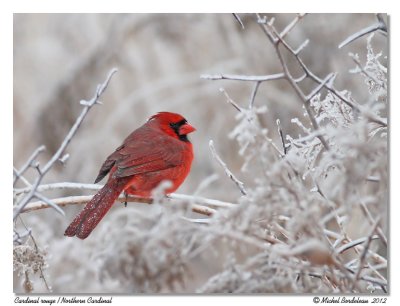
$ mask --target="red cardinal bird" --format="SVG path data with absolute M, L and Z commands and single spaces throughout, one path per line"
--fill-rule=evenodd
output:
M 144 197 L 150 197 L 153 189 L 158 186 L 161 181 L 168 180 L 172 182 L 172 187 L 164 192 L 169 193 L 174 192 L 182 183 L 190 171 L 193 158 L 193 149 L 187 135 L 196 130 L 181 115 L 168 112 L 160 112 L 152 117 L 142 126 L 130 134 L 118 148 L 106 160 L 103 164 L 95 181 L 96 184 L 110 172 L 109 178 L 107 182 L 75 218 L 65 231 L 66 236 L 76 236 L 84 240 L 92 231 L 109 210 L 122 191 L 128 194 Z

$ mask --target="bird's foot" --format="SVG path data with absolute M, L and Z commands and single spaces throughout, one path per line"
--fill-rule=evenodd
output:
M 124 190 L 125 202 L 123 202 L 125 207 L 127 207 L 127 203 L 128 195 Z

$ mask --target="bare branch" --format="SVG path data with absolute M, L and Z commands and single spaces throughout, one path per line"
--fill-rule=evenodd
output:
M 63 216 L 65 216 L 65 214 L 63 210 L 56 204 L 50 200 L 39 193 L 37 192 L 35 192 L 34 196 L 48 205 L 53 208 L 59 213 Z
M 280 136 L 282 144 L 284 155 L 288 154 L 287 153 L 287 150 L 283 134 L 283 132 L 280 125 L 280 120 L 278 119 L 277 118 L 276 123 L 278 128 L 278 132 Z
M 321 89 L 333 79 L 336 75 L 335 73 L 330 73 L 310 94 L 306 97 L 306 100 L 309 101 L 318 93 L 319 93 Z
M 170 199 L 175 200 L 187 201 L 203 205 L 209 205 L 209 206 L 225 208 L 230 207 L 237 205 L 237 204 L 202 197 L 198 196 L 193 196 L 181 194 L 173 193 L 166 196 Z M 41 185 L 37 188 L 37 192 L 41 192 L 55 190 L 71 189 L 76 190 L 90 190 L 95 191 L 99 190 L 104 186 L 97 184 L 88 184 L 78 183 L 64 182 L 62 183 L 55 183 L 51 184 Z M 78 200 L 77 204 L 81 203 L 81 199 L 74 197 L 69 197 L 72 204 L 73 203 Z M 28 193 L 31 189 L 29 188 L 19 189 L 18 193 Z M 148 201 L 146 200 L 138 200 L 141 198 L 131 197 L 138 201 Z M 125 200 L 125 196 L 122 196 L 119 199 Z M 25 212 L 30 209 L 27 208 L 22 211 Z M 29 206 L 30 208 L 32 203 L 30 203 Z
M 93 197 L 93 194 L 88 196 L 75 196 L 53 199 L 52 198 L 51 202 L 61 207 L 69 206 L 74 205 L 80 205 L 88 203 Z M 52 207 L 48 202 L 42 201 L 38 201 L 36 202 L 32 202 L 25 206 L 21 213 L 25 213 L 47 208 Z M 149 198 L 145 198 L 129 196 L 127 197 L 123 194 L 118 197 L 117 201 L 122 203 L 127 202 L 139 203 L 152 204 L 153 200 Z M 203 215 L 210 216 L 216 213 L 216 210 L 205 206 L 196 204 L 191 204 L 192 211 Z M 185 202 L 189 201 L 189 195 L 187 199 L 182 195 L 175 198 Z M 209 202 L 209 199 L 199 198 L 199 201 Z M 211 203 L 218 205 L 218 203 L 213 200 L 210 200 Z M 173 199 L 170 194 L 166 199 Z M 230 203 L 224 203 L 228 204 L 234 205 Z M 192 200 L 191 196 L 190 200 Z M 225 202 L 221 202 L 220 204 Z
M 265 75 L 257 76 L 253 75 L 253 76 L 246 75 L 224 74 L 213 74 L 215 75 L 205 74 L 204 74 L 199 77 L 203 79 L 214 80 L 227 80 L 248 81 L 261 82 L 268 81 L 282 79 L 285 77 L 283 73 L 276 73 L 278 74 Z
M 209 145 L 210 149 L 215 160 L 221 165 L 224 170 L 226 174 L 237 186 L 242 194 L 245 195 L 247 194 L 246 190 L 245 190 L 243 182 L 242 182 L 236 178 L 234 174 L 229 170 L 226 164 L 220 157 L 217 153 L 216 151 L 212 140 L 210 140 Z
M 227 92 L 226 92 L 224 88 L 220 88 L 220 92 L 222 92 L 225 96 L 227 100 L 227 102 L 231 104 L 234 108 L 240 112 L 242 112 L 242 108 L 232 99 L 230 97 Z
M 265 24 L 258 21 L 263 31 L 271 41 L 274 45 L 277 51 L 280 52 L 278 45 L 279 42 L 283 44 L 288 51 L 293 54 L 300 65 L 306 74 L 308 76 L 314 81 L 320 84 L 324 81 L 314 74 L 305 64 L 299 56 L 297 52 L 292 49 L 284 39 L 279 39 L 279 36 L 273 27 L 270 31 Z M 367 118 L 372 122 L 374 122 L 382 126 L 387 126 L 387 120 L 381 118 L 377 115 L 368 110 L 363 106 L 356 103 L 347 98 L 341 93 L 333 87 L 333 85 L 328 82 L 323 86 L 349 106 L 353 109 L 358 110 L 361 114 Z M 297 94 L 304 100 L 302 92 L 298 86 L 294 87 Z M 293 79 L 293 76 L 287 77 L 288 74 L 285 71 L 285 75 L 288 80 Z M 306 108 L 308 115 L 310 111 Z M 257 15 L 258 20 L 260 20 L 258 13 Z M 310 118 L 314 127 L 313 120 Z
M 99 98 L 104 91 L 107 87 L 112 76 L 116 73 L 117 69 L 113 68 L 109 73 L 104 83 L 98 86 L 96 91 L 93 97 L 88 102 L 64 139 L 58 150 L 46 164 L 42 169 L 38 168 L 40 174 L 35 181 L 31 190 L 14 208 L 13 221 L 20 213 L 29 202 L 35 194 L 37 189 L 41 182 L 43 178 L 56 162 L 60 159 L 64 152 L 66 148 L 70 142 L 85 118 L 91 107 L 97 103 Z
M 238 204 L 212 199 L 206 198 L 198 196 L 191 196 L 189 195 L 172 193 L 167 196 L 169 198 L 175 200 L 179 200 L 196 203 L 198 204 L 211 206 L 215 207 L 226 208 L 230 208 L 235 206 Z
M 338 49 L 342 48 L 347 45 L 359 38 L 373 32 L 378 31 L 382 31 L 382 32 L 386 37 L 387 29 L 386 25 L 384 22 L 382 17 L 379 13 L 377 16 L 379 22 L 370 26 L 367 27 L 351 35 L 342 42 L 339 44 Z
M 28 159 L 24 165 L 23 165 L 19 171 L 15 170 L 14 173 L 15 173 L 15 177 L 13 182 L 13 186 L 15 185 L 20 176 L 24 174 L 24 173 L 32 164 L 39 154 L 45 150 L 45 146 L 42 145 L 36 149 Z
M 55 183 L 49 184 L 39 185 L 37 189 L 38 192 L 43 192 L 47 191 L 65 189 L 86 190 L 97 190 L 101 189 L 102 186 L 97 184 L 90 184 L 76 183 L 66 182 L 62 182 L 60 183 Z M 30 192 L 32 188 L 28 187 L 21 189 L 16 189 L 15 192 L 17 195 L 22 193 L 26 193 Z
M 378 219 L 373 226 L 370 234 L 368 237 L 368 238 L 365 243 L 364 250 L 360 257 L 358 268 L 357 272 L 355 274 L 354 279 L 351 289 L 352 291 L 356 285 L 358 280 L 359 280 L 361 272 L 363 268 L 366 257 L 368 253 L 369 248 L 372 241 L 373 235 L 375 232 L 379 224 L 379 221 L 381 220 Z
M 255 99 L 259 86 L 260 86 L 261 82 L 257 81 L 253 89 L 252 94 L 250 98 L 249 109 L 252 109 L 254 105 Z
M 361 202 L 360 205 L 361 209 L 364 214 L 368 219 L 372 227 L 376 222 L 373 217 L 365 203 Z M 387 240 L 386 236 L 383 232 L 382 228 L 379 225 L 377 228 L 377 233 L 382 241 L 385 245 L 386 248 L 387 246 Z
M 296 93 L 302 101 L 310 120 L 313 127 L 316 131 L 320 130 L 318 123 L 316 121 L 308 103 L 308 100 L 294 78 L 292 76 L 289 70 L 286 62 L 280 50 L 279 45 L 280 41 L 298 60 L 298 57 L 290 47 L 280 36 L 272 26 L 267 25 L 263 23 L 259 23 L 264 33 L 266 33 L 268 37 L 273 43 L 275 50 L 283 69 L 284 73 L 286 79 L 295 91 Z M 329 151 L 329 147 L 324 137 L 320 134 L 318 137 L 325 149 Z
M 61 145 L 57 151 L 44 167 L 42 170 L 43 173 L 46 173 L 53 165 L 58 159 L 60 159 L 64 151 L 76 133 L 83 121 L 91 107 L 97 103 L 99 98 L 103 93 L 107 87 L 113 75 L 117 72 L 117 68 L 113 68 L 109 73 L 106 79 L 102 84 L 98 85 L 97 89 L 94 95 L 91 100 L 87 101 L 88 103 L 84 108 L 67 135 Z
M 299 55 L 302 50 L 308 45 L 309 41 L 309 39 L 307 39 L 294 51 L 294 55 Z
M 31 186 L 30 182 L 21 174 L 18 171 L 14 166 L 13 168 L 13 172 L 17 179 L 19 178 L 25 185 L 29 187 L 30 186 Z
M 238 14 L 234 13 L 233 14 L 234 18 L 235 18 L 242 28 L 243 29 L 245 28 L 243 23 Z
M 337 254 L 341 254 L 348 250 L 364 243 L 370 238 L 368 237 L 364 237 L 354 240 L 351 241 L 343 245 L 336 249 Z M 371 237 L 371 241 L 372 240 L 380 239 L 378 235 L 375 235 Z
M 281 32 L 279 36 L 283 39 L 297 24 L 306 14 L 304 13 L 300 14 L 296 14 L 298 15 L 292 20 L 292 22 L 287 25 L 285 29 Z

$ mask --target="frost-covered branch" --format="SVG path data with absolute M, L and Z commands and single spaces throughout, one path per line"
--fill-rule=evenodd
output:
M 351 35 L 342 42 L 339 44 L 338 49 L 342 48 L 347 45 L 359 38 L 376 31 L 381 31 L 386 37 L 387 33 L 387 28 L 386 23 L 385 23 L 381 14 L 377 14 L 378 23 L 376 23 L 365 28 Z
M 14 167 L 14 173 L 15 177 L 14 178 L 13 185 L 14 187 L 16 183 L 21 177 L 24 173 L 29 167 L 32 167 L 33 163 L 36 159 L 39 154 L 45 150 L 45 146 L 41 145 L 43 146 L 38 147 L 27 160 L 20 170 L 16 170 Z
M 240 192 L 244 195 L 248 194 L 247 193 L 244 187 L 244 183 L 237 179 L 235 175 L 229 170 L 226 164 L 217 153 L 212 140 L 209 141 L 209 146 L 213 157 L 221 166 L 224 170 L 226 174 L 236 185 L 239 188 Z
M 204 74 L 200 76 L 202 79 L 213 80 L 230 80 L 243 81 L 258 82 L 262 82 L 276 80 L 282 79 L 285 77 L 283 73 L 279 73 L 275 74 L 267 75 L 256 76 L 246 75 L 224 74 L 213 74 L 215 75 L 208 74 Z
M 321 130 L 310 108 L 309 101 L 321 88 L 317 87 L 318 91 L 313 91 L 310 96 L 307 97 L 303 92 L 299 86 L 297 82 L 290 72 L 286 61 L 284 58 L 279 46 L 281 42 L 284 46 L 288 46 L 281 36 L 276 31 L 272 24 L 264 22 L 262 18 L 257 13 L 258 22 L 262 29 L 273 45 L 279 60 L 282 67 L 285 78 L 289 83 L 302 101 L 310 120 L 313 127 L 316 131 Z M 325 149 L 329 150 L 329 146 L 322 134 L 317 136 L 325 148 Z M 327 83 L 331 79 L 332 75 L 328 75 L 326 81 L 322 81 L 321 84 Z M 287 35 L 291 29 L 292 30 L 294 26 L 290 26 L 283 34 Z M 301 19 L 297 16 L 294 23 L 295 25 Z M 294 53 L 291 47 L 286 49 L 292 50 L 293 55 Z
M 372 228 L 371 232 L 368 236 L 368 238 L 365 242 L 364 249 L 360 257 L 358 264 L 358 268 L 356 274 L 355 272 L 354 280 L 352 285 L 351 290 L 353 290 L 357 283 L 360 277 L 361 272 L 364 267 L 364 265 L 368 252 L 371 243 L 375 232 L 379 224 L 379 221 L 381 220 L 378 219 Z
M 354 220 L 354 205 L 358 206 L 361 198 L 367 199 L 375 212 L 385 208 L 382 196 L 387 189 L 384 184 L 387 173 L 385 166 L 386 146 L 385 89 L 378 92 L 383 101 L 376 101 L 372 93 L 386 81 L 386 68 L 378 60 L 381 53 L 375 54 L 368 43 L 367 65 L 357 61 L 360 73 L 367 79 L 372 80 L 369 93 L 376 104 L 359 104 L 353 99 L 349 90 L 338 91 L 333 85 L 337 73 L 329 73 L 323 78 L 318 77 L 303 61 L 300 54 L 306 52 L 308 38 L 296 48 L 289 45 L 287 38 L 305 15 L 300 14 L 279 32 L 274 25 L 274 18 L 268 19 L 257 14 L 257 21 L 274 48 L 280 65 L 283 71 L 277 79 L 285 79 L 299 98 L 313 127 L 306 126 L 297 118 L 292 118 L 291 122 L 297 124 L 302 134 L 294 136 L 290 130 L 284 135 L 278 119 L 277 126 L 283 149 L 282 154 L 268 136 L 269 130 L 261 125 L 258 119 L 269 110 L 253 107 L 262 79 L 253 77 L 222 74 L 202 76 L 211 80 L 222 80 L 227 79 L 254 83 L 248 108 L 237 102 L 223 90 L 227 100 L 239 113 L 235 116 L 239 123 L 228 136 L 237 140 L 240 148 L 239 155 L 244 156 L 243 174 L 246 178 L 246 189 L 248 196 L 241 198 L 239 205 L 223 211 L 208 223 L 206 229 L 258 249 L 257 255 L 248 254 L 245 264 L 232 263 L 231 267 L 209 279 L 200 292 L 280 292 L 289 286 L 291 292 L 317 292 L 321 287 L 330 292 L 368 292 L 378 289 L 382 292 L 386 292 L 387 281 L 383 270 L 387 269 L 387 259 L 369 245 L 372 241 L 379 240 L 387 244 L 386 236 L 383 229 L 377 225 L 373 233 L 357 233 L 357 239 L 353 239 L 354 231 L 350 229 L 349 220 Z M 362 225 L 375 224 L 376 216 L 362 207 Z M 279 242 L 262 245 L 255 241 L 253 237 L 262 238 L 276 237 Z M 291 67 L 293 62 L 302 69 L 300 77 L 292 76 Z M 314 85 L 307 93 L 300 83 L 306 79 L 311 80 Z M 276 283 L 283 279 L 291 279 L 280 288 Z M 373 182 L 374 186 L 370 189 L 366 187 L 367 182 Z M 379 189 L 380 195 L 371 193 L 372 189 Z M 356 264 L 362 262 L 362 274 Z M 309 278 L 318 275 L 320 281 Z M 383 139 L 372 136 L 381 134 Z M 226 175 L 232 179 L 229 171 Z M 280 275 L 276 275 L 279 266 Z M 380 127 L 369 123 L 377 123 Z M 280 154 L 271 154 L 276 151 Z
M 87 204 L 93 197 L 93 195 L 86 196 L 73 196 L 53 199 L 50 201 L 60 207 L 75 205 Z M 52 207 L 48 202 L 44 201 L 29 202 L 21 212 L 21 213 L 25 213 L 35 211 Z M 137 203 L 152 204 L 153 200 L 149 198 L 136 197 L 130 196 L 120 195 L 117 200 L 122 203 L 128 202 Z M 210 216 L 216 213 L 216 210 L 206 206 L 202 205 L 195 204 L 191 204 L 192 211 L 203 215 Z M 188 196 L 180 195 L 176 197 L 172 194 L 167 197 L 169 199 L 179 200 L 179 202 L 187 202 L 196 201 L 197 198 Z M 234 204 L 223 202 L 219 203 L 214 200 L 204 199 L 206 198 L 200 198 L 198 202 L 209 203 L 215 206 L 223 203 L 223 206 L 228 206 Z
M 194 196 L 174 193 L 167 195 L 167 198 L 174 200 L 183 201 L 216 207 L 226 208 L 233 207 L 238 204 L 222 201 L 214 199 L 210 199 L 198 196 Z M 97 184 L 87 184 L 81 183 L 64 182 L 60 183 L 56 183 L 40 185 L 37 189 L 38 192 L 42 192 L 56 190 L 82 190 L 95 191 L 99 190 L 104 186 Z M 143 203 L 150 203 L 150 199 L 146 198 L 134 197 L 128 197 L 128 199 L 132 199 L 132 202 L 136 201 Z M 72 203 L 79 201 L 75 204 L 81 204 L 84 198 L 79 198 L 75 196 L 64 198 L 65 199 L 71 198 L 69 201 Z M 21 189 L 17 189 L 15 194 L 29 193 L 31 189 L 29 188 L 25 188 Z M 29 206 L 24 209 L 23 212 L 29 211 L 32 203 L 30 203 Z M 119 199 L 124 200 L 125 196 L 120 195 Z
M 86 116 L 89 111 L 94 105 L 99 103 L 99 98 L 103 93 L 107 87 L 112 77 L 117 70 L 113 68 L 109 73 L 105 81 L 97 87 L 96 91 L 93 97 L 88 101 L 81 101 L 81 103 L 84 107 L 80 114 L 64 139 L 60 146 L 56 152 L 46 164 L 42 168 L 37 162 L 34 166 L 38 171 L 38 175 L 32 186 L 31 190 L 15 205 L 14 209 L 13 220 L 15 221 L 18 216 L 24 208 L 36 195 L 37 189 L 45 175 L 62 156 L 65 150 L 82 123 Z M 44 150 L 44 147 L 39 147 L 31 156 L 28 160 L 28 162 L 23 166 L 22 170 L 26 170 L 37 156 L 41 152 Z M 19 171 L 18 174 L 19 175 L 24 171 Z

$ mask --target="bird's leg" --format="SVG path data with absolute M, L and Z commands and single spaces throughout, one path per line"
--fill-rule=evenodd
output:
M 125 198 L 124 206 L 127 207 L 128 193 L 125 191 L 123 191 Z

